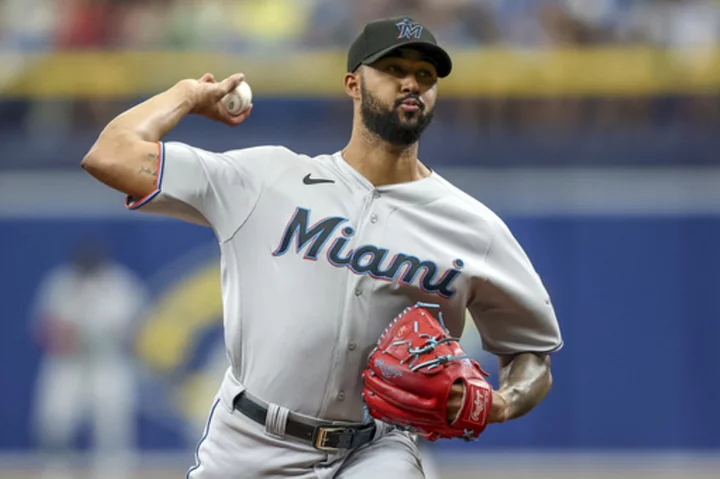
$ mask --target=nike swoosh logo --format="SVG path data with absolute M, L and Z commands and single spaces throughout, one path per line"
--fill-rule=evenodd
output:
M 307 174 L 303 179 L 303 183 L 306 185 L 312 185 L 326 183 L 335 183 L 335 181 L 330 179 L 311 178 L 311 174 Z

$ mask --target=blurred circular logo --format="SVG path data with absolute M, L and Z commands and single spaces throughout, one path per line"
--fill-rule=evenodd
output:
M 153 297 L 153 302 L 136 336 L 135 353 L 141 364 L 141 410 L 147 416 L 180 434 L 190 443 L 197 442 L 197 434 L 204 426 L 210 406 L 228 366 L 223 339 L 223 312 L 219 258 L 216 244 L 201 247 L 177 259 L 157 273 L 149 282 Z

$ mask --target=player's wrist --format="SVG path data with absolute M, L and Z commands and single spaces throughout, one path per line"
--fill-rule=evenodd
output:
M 492 399 L 491 406 L 488 418 L 488 423 L 501 423 L 507 421 L 510 416 L 510 400 L 509 402 L 507 391 L 501 389 L 501 390 L 492 390 Z
M 188 113 L 193 113 L 197 106 L 199 98 L 198 91 L 198 84 L 197 80 L 188 79 L 182 80 L 173 86 L 170 91 L 179 101 L 179 103 L 185 107 Z

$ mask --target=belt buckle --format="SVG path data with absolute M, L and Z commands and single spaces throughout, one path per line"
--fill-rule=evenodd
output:
M 336 451 L 341 448 L 336 447 L 326 446 L 327 437 L 328 433 L 344 431 L 348 431 L 351 435 L 355 432 L 350 428 L 344 427 L 319 427 L 315 430 L 317 431 L 316 436 L 314 443 L 315 448 L 319 450 L 326 451 Z

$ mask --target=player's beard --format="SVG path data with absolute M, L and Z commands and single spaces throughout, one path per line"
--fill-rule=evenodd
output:
M 401 103 L 408 98 L 414 98 L 420 102 L 419 96 L 409 95 L 397 100 L 391 110 L 385 107 L 366 89 L 365 85 L 361 83 L 361 114 L 363 123 L 368 130 L 382 140 L 394 146 L 404 147 L 418 142 L 423 132 L 430 124 L 433 118 L 433 110 L 426 111 L 423 104 L 420 110 L 409 115 L 399 108 Z M 401 115 L 411 120 L 402 121 Z

